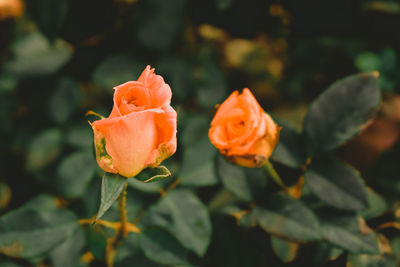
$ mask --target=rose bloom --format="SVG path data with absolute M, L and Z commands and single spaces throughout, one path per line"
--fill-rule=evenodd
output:
M 22 15 L 24 11 L 24 2 L 21 0 L 0 0 L 0 20 L 11 19 L 19 19 Z
M 264 112 L 249 89 L 245 88 L 241 94 L 237 91 L 233 92 L 219 107 L 211 123 L 211 127 L 209 130 L 209 138 L 212 144 L 230 161 L 238 165 L 246 167 L 259 167 L 263 165 L 270 156 L 278 142 L 280 129 L 270 116 Z
M 108 118 L 98 120 L 92 123 L 92 128 L 94 132 L 94 139 L 96 154 L 96 159 L 100 167 L 106 172 L 117 173 L 126 177 L 132 177 L 138 174 L 146 167 L 155 167 L 160 164 L 163 160 L 175 153 L 177 144 L 176 135 L 177 113 L 170 105 L 172 94 L 170 87 L 166 84 L 161 76 L 155 74 L 153 69 L 147 66 L 137 81 L 130 81 L 116 87 L 115 88 L 113 100 L 114 104 L 112 111 Z

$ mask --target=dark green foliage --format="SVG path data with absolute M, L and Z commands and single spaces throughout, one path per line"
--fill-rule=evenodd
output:
M 314 161 L 304 175 L 310 188 L 316 196 L 328 204 L 340 209 L 353 210 L 362 210 L 367 208 L 368 203 L 365 185 L 362 179 L 357 171 L 344 163 L 332 158 L 325 158 Z
M 307 144 L 308 155 L 312 156 L 316 154 L 325 153 L 331 151 L 344 143 L 361 131 L 377 110 L 380 100 L 380 92 L 376 82 L 378 73 L 374 72 L 373 73 L 353 75 L 334 83 L 311 104 L 306 117 L 303 123 L 303 130 Z
M 25 6 L 23 18 L 13 17 L 0 8 L 0 267 L 41 266 L 70 267 L 106 266 L 120 214 L 118 197 L 126 186 L 127 221 L 138 230 L 119 240 L 113 261 L 115 267 L 152 266 L 306 266 L 395 267 L 400 263 L 400 235 L 398 229 L 398 203 L 400 198 L 399 95 L 400 70 L 398 30 L 400 26 L 400 6 L 396 1 L 371 0 L 303 1 L 221 0 L 199 1 L 177 0 L 22 0 Z M 157 168 L 148 168 L 133 179 L 105 173 L 96 164 L 90 123 L 99 118 L 85 115 L 91 109 L 107 118 L 113 107 L 113 87 L 136 80 L 148 64 L 170 85 L 173 94 L 171 103 L 178 115 L 177 152 Z M 244 168 L 228 163 L 210 142 L 208 135 L 210 123 L 217 108 L 231 92 L 248 87 L 262 106 L 281 128 L 279 143 L 269 159 L 285 185 L 279 186 L 264 168 Z
M 111 206 L 114 202 L 120 195 L 124 188 L 128 184 L 128 179 L 117 174 L 105 173 L 102 179 L 101 191 L 101 195 L 100 206 L 96 216 L 96 220 L 100 219 L 104 214 Z

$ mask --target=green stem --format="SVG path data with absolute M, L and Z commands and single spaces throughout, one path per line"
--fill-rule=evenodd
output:
M 266 162 L 263 166 L 264 169 L 277 184 L 283 189 L 287 192 L 288 191 L 288 187 L 284 184 L 281 178 L 273 166 L 270 161 L 266 161 Z
M 121 227 L 119 232 L 119 236 L 122 238 L 126 237 L 128 233 L 127 228 L 127 219 L 126 200 L 127 188 L 127 184 L 126 184 L 119 198 L 119 211 L 120 215 Z

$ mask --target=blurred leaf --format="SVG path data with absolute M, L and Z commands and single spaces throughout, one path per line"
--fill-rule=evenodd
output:
M 104 258 L 107 244 L 107 237 L 104 231 L 101 227 L 93 226 L 89 225 L 91 226 L 86 227 L 87 239 L 88 248 L 96 259 L 102 259 Z
M 114 54 L 104 59 L 96 68 L 93 73 L 92 77 L 94 82 L 105 89 L 111 94 L 113 92 L 112 88 L 126 82 L 135 80 L 138 78 L 145 66 L 144 64 L 133 58 L 128 54 Z
M 87 125 L 83 126 L 74 126 L 70 128 L 67 134 L 66 138 L 66 142 L 70 145 L 76 147 L 85 149 L 89 148 L 91 149 L 93 145 L 93 133 L 91 128 L 88 123 Z
M 197 99 L 200 106 L 207 109 L 215 108 L 216 105 L 222 103 L 226 96 L 227 92 L 227 84 L 226 77 L 218 63 L 215 56 L 212 52 L 205 48 L 200 54 L 201 59 L 199 63 L 199 67 L 197 71 L 198 74 Z
M 134 179 L 127 179 L 129 180 L 128 183 L 129 186 L 143 192 L 150 193 L 154 193 L 159 194 L 160 192 L 160 190 L 164 187 L 161 185 L 165 184 L 165 181 L 167 182 L 171 182 L 167 179 L 167 180 L 163 180 L 159 182 L 155 183 L 145 183 L 141 181 Z
M 322 228 L 323 237 L 325 239 L 333 244 L 353 253 L 379 253 L 377 241 L 375 233 L 365 234 L 361 233 L 358 220 L 356 216 L 344 214 L 340 215 L 332 212 L 328 212 L 328 213 L 320 215 L 320 219 Z
M 266 231 L 266 232 L 293 240 L 302 241 L 309 241 L 321 239 L 321 232 L 320 225 L 317 218 L 310 209 L 299 200 L 293 198 L 286 195 L 275 194 L 269 202 L 270 207 L 263 207 L 257 206 L 254 210 L 254 215 L 260 227 Z
M 394 71 L 395 68 L 396 70 L 397 64 L 397 54 L 395 49 L 391 48 L 385 48 L 381 53 L 382 70 L 388 72 Z
M 388 207 L 388 206 L 384 198 L 377 193 L 372 189 L 368 187 L 367 188 L 366 193 L 367 191 L 368 204 L 368 208 L 364 210 L 361 211 L 360 214 L 363 218 L 368 219 L 370 219 L 378 216 L 387 211 Z
M 0 125 L 0 133 L 5 132 L 10 132 L 12 129 L 14 123 L 13 118 L 13 110 L 16 105 L 15 104 L 16 101 L 12 97 L 9 93 L 1 91 L 3 87 L 2 88 L 1 81 L 0 82 L 0 121 L 2 122 Z
M 55 249 L 51 251 L 50 256 L 51 261 L 54 267 L 67 267 L 76 266 L 79 260 L 86 243 L 84 232 L 81 228 L 78 228 L 76 232 L 67 239 L 60 245 L 55 248 Z
M 0 262 L 0 267 L 21 267 L 23 266 L 16 263 L 10 261 L 6 261 L 4 262 Z
M 114 202 L 119 196 L 128 182 L 128 179 L 117 174 L 105 173 L 102 179 L 101 192 L 101 200 L 99 209 L 96 216 L 96 220 L 100 219 L 104 214 L 111 206 Z
M 343 250 L 339 248 L 334 246 L 327 242 L 324 241 L 317 243 L 313 255 L 313 263 L 317 266 L 324 266 L 322 265 L 328 261 L 333 260 L 334 260 L 342 254 L 343 254 Z
M 204 136 L 193 145 L 185 150 L 183 154 L 183 159 L 181 164 L 181 168 L 179 172 L 179 179 L 181 180 L 181 184 L 187 186 L 209 186 L 218 183 L 218 180 L 215 174 L 214 167 L 215 169 L 215 149 L 209 141 L 207 136 Z
M 42 254 L 52 249 L 63 242 L 73 233 L 78 229 L 79 225 L 76 216 L 70 212 L 63 210 L 42 211 L 36 210 L 16 210 L 5 215 L 0 218 L 0 252 L 9 256 L 25 258 L 31 258 Z
M 333 158 L 323 158 L 325 159 L 320 159 L 313 162 L 305 173 L 306 182 L 315 195 L 326 203 L 339 209 L 352 210 L 362 210 L 368 207 L 368 200 L 365 185 L 358 171 L 347 165 Z
M 177 34 L 182 27 L 182 25 L 186 0 L 171 0 L 167 1 L 159 0 L 149 0 L 143 3 L 143 8 L 140 13 L 141 14 L 138 25 L 137 34 L 138 42 L 149 49 L 160 51 L 164 51 L 168 49 L 176 39 Z
M 134 266 L 147 267 L 157 267 L 161 266 L 161 265 L 151 261 L 147 259 L 140 248 L 139 241 L 139 234 L 134 233 L 130 233 L 124 240 L 124 241 L 118 249 L 115 259 L 114 267 L 130 267 Z
M 181 101 L 185 100 L 188 95 L 193 88 L 193 79 L 191 69 L 189 65 L 185 59 L 176 57 L 168 56 L 157 63 L 157 71 L 163 76 L 165 80 L 170 86 L 173 93 L 173 101 Z
M 271 236 L 271 245 L 272 249 L 277 257 L 285 263 L 288 263 L 294 260 L 300 247 L 298 243 L 287 241 L 277 237 Z
M 400 4 L 394 1 L 368 1 L 364 6 L 364 7 L 366 10 L 370 10 L 377 11 L 390 14 L 400 14 Z
M 171 177 L 171 174 L 167 167 L 163 166 L 164 165 L 160 165 L 153 168 L 149 167 L 144 170 L 136 176 L 133 178 L 143 182 L 148 183 L 157 182 L 161 180 L 166 178 Z
M 372 73 L 360 74 L 349 76 L 336 82 L 332 85 L 315 100 L 309 109 L 303 124 L 303 130 L 307 143 L 308 148 L 307 150 L 309 155 L 326 152 L 330 151 L 338 147 L 359 133 L 367 124 L 377 110 L 380 102 L 380 92 L 377 86 L 377 73 Z
M 57 170 L 57 178 L 54 182 L 56 188 L 63 196 L 68 197 L 80 197 L 84 195 L 87 186 L 94 175 L 96 168 L 96 162 L 92 153 L 86 152 L 76 152 L 64 158 Z
M 282 128 L 280 132 L 279 142 L 273 153 L 271 159 L 292 168 L 298 168 L 305 164 L 306 160 L 302 135 L 300 133 L 295 127 L 290 125 L 286 123 L 285 124 L 279 123 Z
M 25 203 L 20 209 L 28 210 L 43 211 L 49 211 L 56 210 L 59 208 L 57 204 L 57 200 L 55 197 L 45 194 L 41 194 L 36 196 L 32 199 Z
M 0 73 L 0 94 L 12 92 L 17 86 L 18 84 L 18 79 L 12 74 L 4 71 Z
M 50 40 L 54 40 L 59 34 L 66 18 L 69 4 L 68 0 L 61 0 L 56 2 L 51 0 L 36 0 L 34 1 L 28 1 L 27 3 L 29 10 L 36 22 L 39 28 Z
M 355 58 L 355 64 L 358 69 L 362 72 L 367 72 L 379 70 L 381 69 L 381 62 L 380 58 L 377 54 L 370 52 L 364 52 L 360 54 Z
M 62 136 L 61 132 L 57 129 L 47 129 L 34 137 L 30 142 L 27 153 L 26 168 L 30 171 L 36 171 L 43 168 L 50 163 L 56 158 L 57 158 L 61 151 L 61 146 Z
M 390 245 L 392 248 L 393 253 L 397 260 L 399 261 L 400 259 L 400 236 L 397 236 L 397 237 L 391 240 Z
M 140 246 L 144 253 L 146 257 L 152 261 L 167 265 L 187 265 L 187 255 L 186 251 L 176 239 L 167 232 L 163 230 L 159 229 L 151 229 L 145 231 L 140 234 Z
M 234 1 L 235 0 L 215 0 L 216 7 L 221 10 L 223 11 L 227 10 L 231 6 Z
M 11 190 L 9 186 L 6 183 L 0 182 L 0 210 L 3 209 L 8 206 L 9 203 L 11 199 Z
M 200 256 L 204 255 L 211 240 L 211 223 L 207 209 L 201 201 L 191 191 L 182 189 L 176 189 L 167 193 L 165 197 L 162 197 L 160 201 L 151 207 L 143 219 L 144 223 L 148 225 L 161 227 L 171 233 L 186 248 L 191 250 Z
M 49 75 L 58 71 L 72 56 L 72 49 L 67 43 L 59 39 L 51 46 L 45 37 L 38 32 L 32 32 L 25 35 L 15 42 L 12 48 L 14 55 L 14 59 L 5 65 L 5 69 L 10 72 L 21 77 L 26 76 L 32 76 Z
M 208 116 L 198 113 L 192 114 L 184 114 L 184 119 L 182 123 L 184 128 L 182 133 L 179 139 L 182 143 L 185 148 L 193 146 L 197 142 L 201 139 L 205 139 L 205 136 L 208 136 L 208 132 L 210 124 L 210 120 Z
M 359 254 L 349 254 L 347 258 L 347 267 L 397 267 L 398 265 L 393 257 L 386 255 L 379 255 Z
M 220 155 L 217 159 L 217 166 L 218 174 L 222 181 L 225 187 L 232 192 L 237 196 L 243 200 L 248 201 L 254 201 L 257 195 L 263 193 L 267 184 L 267 177 L 262 168 L 255 168 L 253 169 L 240 167 L 232 164 L 227 161 Z
M 61 124 L 66 122 L 74 111 L 79 105 L 81 96 L 77 82 L 69 78 L 65 78 L 61 80 L 49 99 L 49 113 L 51 118 L 56 122 Z

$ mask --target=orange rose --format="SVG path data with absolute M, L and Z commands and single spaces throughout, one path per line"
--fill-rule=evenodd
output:
M 154 167 L 158 165 L 165 159 L 171 156 L 176 150 L 176 130 L 177 116 L 176 112 L 170 105 L 172 94 L 170 87 L 166 84 L 161 76 L 155 74 L 153 69 L 147 66 L 137 81 L 131 81 L 115 87 L 113 100 L 114 104 L 112 111 L 109 117 L 104 119 L 98 120 L 91 124 L 94 132 L 94 138 L 97 162 L 102 169 L 107 172 L 116 173 L 126 177 L 132 177 L 138 174 L 146 167 Z
M 209 137 L 212 144 L 230 161 L 236 164 L 246 167 L 259 167 L 263 165 L 270 156 L 278 142 L 280 128 L 274 122 L 269 115 L 264 112 L 249 89 L 245 88 L 241 94 L 237 91 L 233 92 L 219 107 L 211 123 L 211 127 L 209 131 Z

